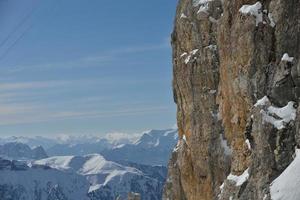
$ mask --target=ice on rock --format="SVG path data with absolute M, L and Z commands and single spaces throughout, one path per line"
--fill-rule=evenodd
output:
M 209 8 L 209 2 L 213 0 L 193 0 L 193 6 L 195 7 L 200 6 L 198 11 L 197 14 L 201 13 L 202 12 L 207 12 Z

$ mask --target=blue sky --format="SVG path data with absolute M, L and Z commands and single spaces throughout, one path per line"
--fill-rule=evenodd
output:
M 14 0 L 2 0 L 0 4 L 0 71 L 0 136 L 15 135 L 41 135 L 46 136 L 62 134 L 103 134 L 111 132 L 119 132 L 134 133 L 150 129 L 168 128 L 174 126 L 176 117 L 171 88 L 172 73 L 171 52 L 169 41 L 177 2 L 173 0 L 154 0 L 148 1 L 134 0 L 122 1 L 100 0 L 28 0 L 24 1 Z

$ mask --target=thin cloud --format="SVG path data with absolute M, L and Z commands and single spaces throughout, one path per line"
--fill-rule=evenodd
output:
M 153 106 L 148 107 L 140 108 L 123 109 L 111 111 L 56 111 L 43 110 L 39 108 L 35 107 L 26 107 L 29 105 L 24 105 L 24 107 L 18 107 L 22 109 L 18 109 L 17 107 L 13 107 L 10 105 L 6 105 L 6 107 L 2 105 L 0 108 L 0 112 L 2 110 L 6 112 L 0 113 L 0 125 L 13 125 L 44 122 L 55 121 L 67 120 L 74 119 L 100 118 L 117 117 L 136 116 L 152 114 L 159 113 L 163 111 L 168 111 L 171 109 L 163 106 L 151 107 Z
M 70 61 L 65 61 L 49 63 L 45 63 L 30 65 L 22 65 L 6 67 L 5 72 L 10 74 L 19 73 L 28 70 L 36 71 L 37 70 L 63 69 L 84 68 L 84 67 L 93 66 L 106 65 L 112 62 L 117 60 L 116 58 L 121 55 L 138 53 L 152 51 L 169 48 L 170 45 L 164 40 L 161 44 L 151 45 L 145 45 L 125 47 L 117 48 L 103 52 L 97 53 L 93 55 L 84 56 L 80 58 Z
M 36 106 L 28 104 L 0 104 L 0 116 L 2 116 L 4 118 L 9 116 L 16 115 L 23 113 L 29 113 L 27 114 L 34 112 L 38 109 Z
M 34 82 L 18 82 L 4 83 L 0 83 L 0 91 L 15 90 L 31 89 L 42 88 L 56 87 L 70 83 L 67 81 L 36 81 Z

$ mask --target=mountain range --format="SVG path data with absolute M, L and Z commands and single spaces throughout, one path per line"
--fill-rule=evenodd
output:
M 172 148 L 176 145 L 177 141 L 177 130 L 171 129 L 165 130 L 153 130 L 146 132 L 135 142 L 130 144 L 120 145 L 111 149 L 106 149 L 101 153 L 106 159 L 118 162 L 119 161 L 126 161 L 135 162 L 147 165 L 162 165 L 166 166 L 168 162 L 168 158 L 169 158 L 172 151 Z
M 83 139 L 69 138 L 55 141 L 51 139 L 40 137 L 36 138 L 15 137 L 0 139 L 0 178 L 0 199 L 20 200 L 18 199 L 30 200 L 34 199 L 41 200 L 75 200 L 79 199 L 86 200 L 114 200 L 116 199 L 125 200 L 130 192 L 137 193 L 140 195 L 142 200 L 157 200 L 162 198 L 163 186 L 165 182 L 167 174 L 166 164 L 173 148 L 177 142 L 177 130 L 171 129 L 165 130 L 153 130 L 145 132 L 136 140 L 119 140 L 118 142 L 102 138 L 79 137 Z M 45 151 L 42 146 L 34 147 L 39 141 L 47 147 Z
M 5 143 L 7 144 L 0 145 L 0 156 L 3 158 L 18 160 L 22 160 L 39 159 L 46 158 L 48 157 L 46 152 L 45 151 L 42 146 L 38 146 L 33 148 L 31 148 L 27 145 L 22 143 L 12 142 L 10 143 Z

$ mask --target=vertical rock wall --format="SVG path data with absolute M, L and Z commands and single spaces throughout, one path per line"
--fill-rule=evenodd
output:
M 180 0 L 177 9 L 174 31 L 172 35 L 173 59 L 173 77 L 174 99 L 177 106 L 177 119 L 180 139 L 174 151 L 169 164 L 169 176 L 165 186 L 164 199 L 174 200 L 179 199 L 196 200 L 217 199 L 270 199 L 269 187 L 271 182 L 286 168 L 293 159 L 295 149 L 299 143 L 299 116 L 296 111 L 299 102 L 300 70 L 300 2 L 296 0 L 267 0 L 263 1 L 243 0 Z M 283 110 L 289 111 L 286 115 L 282 115 Z

